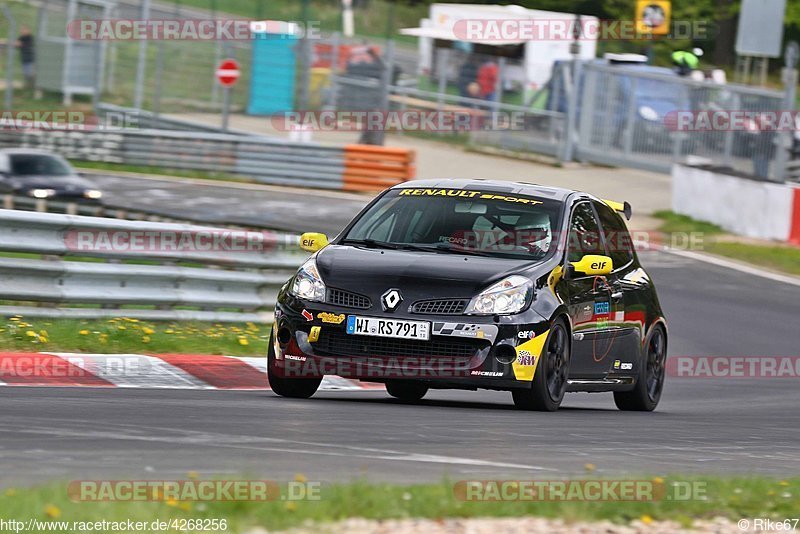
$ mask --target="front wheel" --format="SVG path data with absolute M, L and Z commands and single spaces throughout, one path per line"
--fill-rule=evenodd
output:
M 620 410 L 629 411 L 653 411 L 659 403 L 663 388 L 665 373 L 665 367 L 667 351 L 667 343 L 666 334 L 662 326 L 656 326 L 647 344 L 645 355 L 640 367 L 635 388 L 631 391 L 619 392 L 614 393 L 615 404 Z
M 515 405 L 518 409 L 541 411 L 556 411 L 560 406 L 566 391 L 571 352 L 568 331 L 563 319 L 559 319 L 553 324 L 540 359 L 530 388 L 513 390 L 512 395 Z
M 282 397 L 295 398 L 310 398 L 317 390 L 321 382 L 322 378 L 290 378 L 280 375 L 276 367 L 276 363 L 273 336 L 270 336 L 268 351 L 268 358 L 267 373 L 270 386 L 273 392 Z
M 415 402 L 421 400 L 425 395 L 429 388 L 426 386 L 418 383 L 407 381 L 390 381 L 386 383 L 386 390 L 391 396 L 406 402 Z

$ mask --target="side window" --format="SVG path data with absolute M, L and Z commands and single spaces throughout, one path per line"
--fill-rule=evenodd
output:
M 587 202 L 582 202 L 575 207 L 572 214 L 568 239 L 568 261 L 573 262 L 577 262 L 585 255 L 594 254 L 605 255 L 605 251 L 600 236 L 600 231 L 599 226 L 589 203 Z
M 615 269 L 623 266 L 630 262 L 633 258 L 632 243 L 631 237 L 621 217 L 612 209 L 604 204 L 595 202 L 594 205 L 599 217 L 605 239 L 608 254 L 612 259 Z

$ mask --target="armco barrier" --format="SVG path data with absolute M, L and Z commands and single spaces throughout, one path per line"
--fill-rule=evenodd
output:
M 268 232 L 237 234 L 230 230 L 189 225 L 130 221 L 81 216 L 0 210 L 0 252 L 34 254 L 39 257 L 0 257 L 0 299 L 13 303 L 0 306 L 0 314 L 17 314 L 53 317 L 105 317 L 122 315 L 146 319 L 188 319 L 218 321 L 261 321 L 274 306 L 277 291 L 307 255 L 297 248 L 298 236 Z M 254 246 L 241 246 L 243 235 Z
M 800 244 L 800 188 L 796 185 L 765 182 L 729 174 L 719 170 L 675 164 L 672 169 L 672 201 L 673 211 L 700 220 L 711 222 L 733 233 L 754 238 L 775 240 Z
M 246 176 L 263 183 L 306 186 L 332 189 L 377 190 L 414 178 L 414 152 L 408 149 L 353 145 L 346 148 L 312 143 L 302 143 L 256 136 L 161 130 L 41 130 L 0 130 L 0 147 L 30 147 L 51 150 L 71 159 L 140 165 L 182 170 L 195 170 Z

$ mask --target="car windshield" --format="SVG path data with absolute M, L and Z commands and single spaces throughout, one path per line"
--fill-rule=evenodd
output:
M 535 261 L 545 258 L 554 247 L 554 235 L 560 222 L 561 203 L 553 200 L 523 195 L 485 191 L 437 188 L 409 189 L 390 190 L 362 215 L 342 238 L 339 243 L 374 248 L 390 248 L 513 258 Z
M 68 164 L 63 160 L 54 156 L 43 154 L 15 154 L 10 156 L 11 174 L 19 176 L 31 176 L 35 175 L 48 176 L 64 176 L 71 175 L 72 171 Z

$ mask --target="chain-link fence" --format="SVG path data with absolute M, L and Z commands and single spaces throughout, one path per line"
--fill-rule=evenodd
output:
M 124 19 L 218 20 L 225 3 L 209 0 L 207 8 L 133 0 L 45 0 L 36 9 L 13 4 L 18 26 L 36 24 L 39 87 L 50 92 L 68 92 L 78 85 L 103 102 L 177 116 L 221 112 L 224 94 L 214 72 L 225 57 L 237 60 L 241 75 L 231 92 L 231 112 L 261 116 L 297 110 L 369 110 L 468 115 L 472 119 L 468 129 L 435 131 L 398 129 L 399 134 L 431 136 L 453 142 L 542 154 L 564 161 L 578 160 L 668 172 L 671 164 L 689 158 L 767 179 L 781 179 L 789 142 L 782 133 L 751 127 L 723 129 L 682 128 L 673 121 L 678 113 L 778 111 L 787 108 L 787 92 L 693 80 L 662 67 L 616 64 L 600 60 L 555 62 L 550 72 L 531 71 L 519 48 L 484 47 L 472 52 L 453 42 L 436 42 L 431 50 L 375 37 L 344 38 L 329 30 L 309 36 L 264 34 L 241 40 L 71 40 L 65 30 L 70 20 L 92 18 Z M 299 1 L 289 13 L 286 3 L 255 2 L 251 18 L 335 19 L 330 11 L 303 13 Z M 381 144 L 385 132 L 370 132 L 361 141 Z

